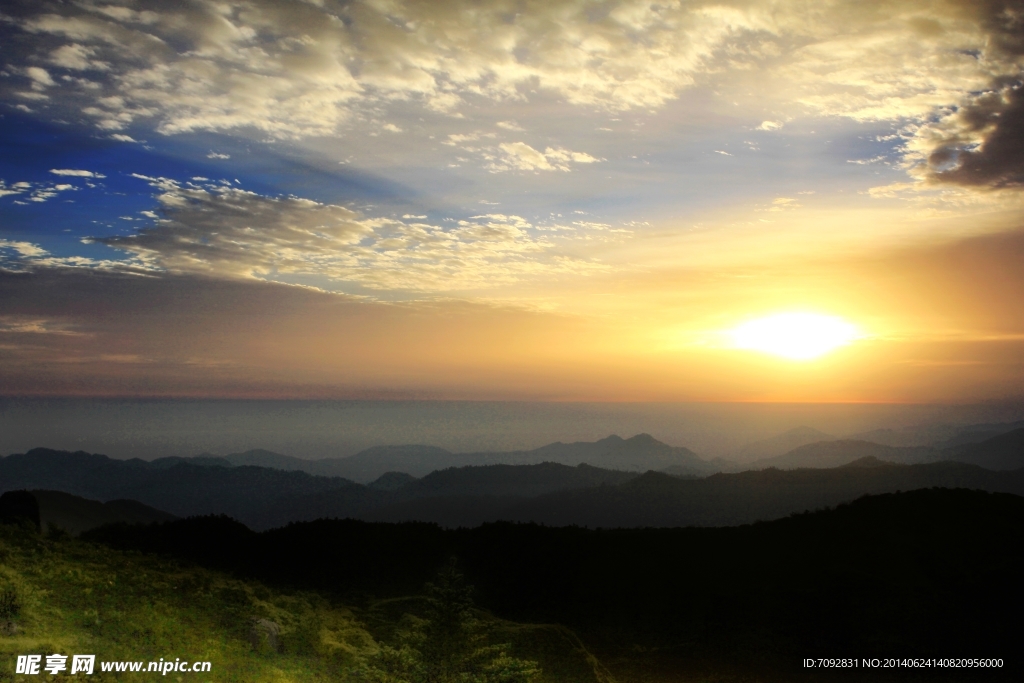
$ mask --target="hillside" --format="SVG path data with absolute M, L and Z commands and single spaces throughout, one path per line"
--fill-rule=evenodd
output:
M 133 500 L 116 500 L 104 502 L 87 499 L 63 492 L 55 491 L 36 490 L 32 491 L 11 491 L 0 495 L 0 519 L 16 516 L 26 516 L 40 531 L 55 528 L 77 535 L 86 530 L 113 523 L 144 524 L 174 520 L 175 516 Z
M 321 593 L 272 587 L 251 578 L 240 578 L 178 560 L 128 553 L 64 536 L 39 534 L 25 526 L 0 523 L 0 595 L 12 598 L 0 605 L 0 661 L 4 662 L 0 681 L 52 680 L 49 676 L 13 676 L 15 657 L 26 654 L 65 654 L 87 653 L 96 654 L 94 674 L 69 676 L 67 680 L 202 681 L 242 683 L 265 681 L 322 683 L 326 681 L 380 681 L 386 659 L 381 656 L 387 646 L 400 646 L 400 632 L 430 616 L 422 582 L 408 595 L 384 601 L 365 600 L 356 608 L 331 599 L 332 585 Z M 471 618 L 485 639 L 474 647 L 496 647 L 507 656 L 526 658 L 540 667 L 536 683 L 615 683 L 573 632 L 561 626 L 519 623 L 501 619 L 475 608 Z M 104 662 L 126 661 L 147 663 L 177 659 L 210 663 L 209 673 L 117 674 L 101 671 Z M 483 683 L 526 683 L 518 677 L 471 679 Z
M 866 497 L 839 507 L 741 527 L 603 530 L 504 523 L 448 531 L 429 524 L 376 524 L 346 520 L 318 520 L 256 534 L 215 518 L 184 520 L 149 528 L 113 527 L 90 532 L 90 537 L 116 547 L 174 554 L 275 584 L 338 590 L 340 595 L 401 596 L 428 578 L 432 569 L 452 555 L 459 557 L 482 605 L 508 620 L 559 622 L 576 631 L 620 681 L 722 681 L 879 680 L 878 674 L 808 677 L 799 664 L 807 653 L 847 652 L 870 656 L 929 657 L 936 651 L 1006 657 L 1007 667 L 994 678 L 978 678 L 962 671 L 929 670 L 927 680 L 1018 680 L 1017 631 L 1004 625 L 1015 622 L 1024 604 L 1020 575 L 1024 568 L 1024 547 L 1007 541 L 1024 533 L 1024 497 L 956 489 L 927 489 Z M 646 475 L 631 482 L 649 488 Z

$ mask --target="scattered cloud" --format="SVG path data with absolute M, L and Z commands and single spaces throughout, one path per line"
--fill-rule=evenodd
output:
M 212 159 L 226 160 L 232 158 L 229 154 L 214 152 L 216 151 L 210 151 L 206 156 L 207 158 Z
M 313 277 L 340 286 L 347 283 L 371 290 L 401 290 L 425 293 L 494 288 L 538 276 L 578 275 L 605 270 L 605 265 L 563 253 L 565 240 L 587 240 L 600 231 L 619 240 L 626 233 L 602 224 L 580 222 L 560 229 L 558 240 L 546 235 L 556 229 L 549 225 L 538 226 L 520 216 L 500 214 L 474 215 L 447 225 L 431 224 L 425 215 L 406 214 L 400 219 L 367 216 L 347 207 L 320 203 L 292 196 L 268 197 L 224 184 L 187 182 L 136 175 L 158 190 L 159 212 L 144 212 L 154 223 L 128 235 L 92 237 L 89 242 L 107 245 L 130 255 L 124 266 L 140 270 L 222 277 L 291 281 L 296 277 Z
M 656 109 L 712 74 L 739 73 L 770 64 L 783 83 L 796 84 L 779 94 L 822 112 L 866 118 L 918 115 L 957 101 L 956 93 L 970 92 L 982 80 L 1015 71 L 1019 45 L 1019 11 L 1012 2 L 977 3 L 961 0 L 938 6 L 925 0 L 909 0 L 895 13 L 876 1 L 841 0 L 808 13 L 802 5 L 781 5 L 765 0 L 732 5 L 711 2 L 653 4 L 644 0 L 622 0 L 597 13 L 586 3 L 559 0 L 510 15 L 507 3 L 457 0 L 443 4 L 411 2 L 333 4 L 314 2 L 285 7 L 271 0 L 252 0 L 242 5 L 156 3 L 144 11 L 110 5 L 41 3 L 37 10 L 6 21 L 23 32 L 43 37 L 30 53 L 10 55 L 34 90 L 61 90 L 61 96 L 79 101 L 101 128 L 118 129 L 135 120 L 150 120 L 160 133 L 251 128 L 282 137 L 332 133 L 362 107 L 412 100 L 433 111 L 452 113 L 472 97 L 501 101 L 523 100 L 531 89 L 552 93 L 570 104 L 613 111 Z M 88 74 L 95 89 L 64 87 L 42 64 L 74 74 Z M 759 130 L 778 130 L 781 120 L 764 120 Z
M 16 204 L 23 204 L 27 202 L 42 203 L 57 196 L 60 192 L 79 190 L 76 186 L 66 183 L 33 183 L 22 181 L 7 185 L 5 181 L 0 178 L 0 198 L 13 195 L 20 196 L 25 201 L 14 200 Z

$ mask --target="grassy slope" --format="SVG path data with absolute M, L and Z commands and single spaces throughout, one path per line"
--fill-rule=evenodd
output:
M 387 639 L 406 612 L 416 613 L 417 598 L 381 601 L 362 611 L 333 604 L 316 593 L 274 591 L 253 580 L 239 580 L 225 574 L 157 556 L 118 551 L 69 537 L 41 536 L 30 529 L 0 523 L 0 590 L 14 586 L 22 604 L 16 635 L 0 636 L 0 681 L 53 680 L 48 676 L 21 676 L 13 674 L 17 654 L 97 654 L 97 670 L 90 681 L 118 681 L 115 674 L 99 672 L 99 660 L 151 661 L 172 658 L 212 662 L 212 672 L 161 675 L 150 673 L 120 674 L 134 681 L 347 681 L 352 667 L 377 649 L 376 638 Z M 539 661 L 545 672 L 539 682 L 615 683 L 613 679 L 585 649 L 573 633 L 564 627 L 510 623 L 482 612 L 478 615 L 489 624 L 494 642 L 511 642 L 514 654 Z M 281 627 L 281 653 L 274 652 L 265 644 L 257 650 L 249 641 L 252 618 L 264 618 L 277 622 Z

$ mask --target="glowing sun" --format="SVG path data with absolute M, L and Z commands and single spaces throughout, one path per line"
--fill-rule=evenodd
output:
M 799 313 L 793 312 L 774 315 L 749 321 L 738 326 L 730 332 L 734 348 L 755 350 L 795 360 L 810 360 L 821 356 L 835 349 L 848 344 L 859 336 L 859 331 L 855 326 L 838 317 L 809 313 Z

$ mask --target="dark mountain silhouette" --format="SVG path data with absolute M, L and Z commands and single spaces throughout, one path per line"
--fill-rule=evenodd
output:
M 75 535 L 103 525 L 116 523 L 141 524 L 170 521 L 178 518 L 173 515 L 132 500 L 116 500 L 105 502 L 87 499 L 64 492 L 40 490 L 26 491 L 8 491 L 0 497 L 0 517 L 18 516 L 18 513 L 10 514 L 14 507 L 7 501 L 18 500 L 23 507 L 27 501 L 28 505 L 20 515 L 30 519 L 41 531 L 55 527 Z
M 956 460 L 973 464 L 993 470 L 1011 470 L 1024 467 L 1024 428 L 1020 428 L 998 435 L 976 444 L 967 444 L 954 449 Z
M 606 486 L 552 493 L 526 499 L 496 496 L 483 497 L 451 496 L 388 503 L 365 512 L 360 518 L 387 522 L 416 521 L 433 522 L 449 527 L 469 527 L 500 520 L 538 523 L 555 526 L 575 525 L 609 528 L 634 527 L 727 526 L 781 518 L 786 515 L 840 504 L 864 495 L 934 487 L 957 487 L 1024 494 L 1024 470 L 993 472 L 973 465 L 946 462 L 918 465 L 897 465 L 862 459 L 845 467 L 830 469 L 768 470 L 716 475 L 696 480 L 685 480 L 652 471 L 617 486 Z
M 781 455 L 756 461 L 747 465 L 747 469 L 765 469 L 771 467 L 782 469 L 809 468 L 832 468 L 844 465 L 864 457 L 874 457 L 885 461 L 906 464 L 915 464 L 938 461 L 951 458 L 943 456 L 942 452 L 923 447 L 897 447 L 857 440 L 833 440 L 805 445 Z
M 636 477 L 638 473 L 609 470 L 582 464 L 572 467 L 552 462 L 547 462 L 535 465 L 494 465 L 479 467 L 451 468 L 433 472 L 398 489 L 402 498 L 419 498 L 452 495 L 494 496 L 515 496 L 532 497 L 551 492 L 620 484 Z
M 583 463 L 599 468 L 638 472 L 670 469 L 675 474 L 687 476 L 701 476 L 722 470 L 721 463 L 705 461 L 687 448 L 669 446 L 644 433 L 626 439 L 613 435 L 595 442 L 555 443 L 531 450 L 519 451 L 455 453 L 438 447 L 422 445 L 376 446 L 348 457 L 306 460 L 259 449 L 218 457 L 207 454 L 193 458 L 162 458 L 160 462 L 172 463 L 202 459 L 198 464 L 228 464 L 237 466 L 248 465 L 291 471 L 302 471 L 319 476 L 340 477 L 369 484 L 388 472 L 402 472 L 418 478 L 438 470 L 459 467 L 503 464 L 524 465 L 548 462 L 572 466 Z
M 1024 420 L 1006 423 L 990 423 L 974 424 L 963 427 L 951 438 L 933 443 L 932 446 L 939 449 L 949 449 L 979 443 L 1008 432 L 1024 428 Z
M 894 463 L 884 461 L 872 456 L 865 456 L 839 467 L 841 468 L 862 468 L 885 467 L 892 466 Z
M 1024 427 L 1002 433 L 979 443 L 969 443 L 948 449 L 939 449 L 928 447 L 906 447 L 890 446 L 859 440 L 836 440 L 805 445 L 782 455 L 753 462 L 746 466 L 751 469 L 774 467 L 782 469 L 792 469 L 801 467 L 820 468 L 838 467 L 865 457 L 873 457 L 883 461 L 906 464 L 916 464 L 945 461 L 963 462 L 980 466 L 992 470 L 1009 470 L 1024 467 Z
M 404 472 L 416 477 L 422 477 L 434 471 L 455 467 L 494 465 L 533 465 L 547 462 L 573 466 L 583 463 L 605 469 L 642 472 L 650 469 L 659 470 L 671 467 L 693 474 L 708 474 L 720 469 L 686 448 L 669 446 L 645 433 L 626 439 L 613 435 L 595 442 L 554 443 L 533 450 L 501 452 L 455 453 L 439 448 L 427 446 L 384 446 L 371 448 L 349 457 L 332 461 L 333 473 L 358 481 L 370 481 L 389 471 Z
M 193 465 L 202 466 L 231 467 L 236 464 L 225 458 L 207 455 L 194 456 L 196 457 L 187 458 L 179 456 L 172 456 L 164 457 L 149 461 L 153 466 L 164 468 L 169 468 L 182 463 Z
M 731 456 L 731 460 L 744 463 L 782 455 L 794 449 L 808 444 L 836 440 L 834 436 L 806 426 L 799 426 L 772 437 L 747 444 Z
M 867 466 L 859 446 L 844 455 L 843 466 L 860 459 L 860 466 L 833 468 L 769 469 L 686 479 L 652 471 L 644 473 L 612 471 L 585 465 L 571 467 L 556 463 L 448 468 L 394 487 L 364 486 L 345 479 L 251 466 L 223 467 L 193 465 L 185 461 L 166 468 L 139 460 L 119 461 L 100 455 L 39 449 L 0 459 L 0 486 L 4 489 L 54 489 L 97 500 L 132 499 L 179 516 L 225 513 L 259 530 L 279 526 L 295 521 L 346 517 L 379 521 L 426 521 L 451 526 L 475 526 L 484 522 L 504 520 L 601 527 L 723 526 L 778 518 L 795 512 L 835 505 L 868 494 L 941 486 L 1024 493 L 1024 470 L 997 472 L 966 463 L 943 462 L 917 465 Z M 846 442 L 830 442 L 822 445 L 833 448 Z
M 11 455 L 0 460 L 0 491 L 22 489 L 43 489 L 60 491 L 97 500 L 133 499 L 180 516 L 217 513 L 229 514 L 241 519 L 247 519 L 280 497 L 349 488 L 365 491 L 364 487 L 340 478 L 315 477 L 304 472 L 291 472 L 255 467 L 215 467 L 179 462 L 168 467 L 139 460 L 114 460 L 104 455 L 33 448 L 29 453 Z
M 368 487 L 345 479 L 315 476 L 304 472 L 249 466 L 214 466 L 192 463 L 192 459 L 151 463 L 136 459 L 123 461 L 96 454 L 38 449 L 0 459 L 0 491 L 22 489 L 51 489 L 99 500 L 133 499 L 180 516 L 226 513 L 259 529 L 321 517 L 362 517 L 375 508 L 411 499 L 456 495 L 474 498 L 497 495 L 519 498 L 551 492 L 626 481 L 638 474 L 615 472 L 585 465 L 574 467 L 549 463 L 527 466 L 498 465 L 478 467 L 448 468 L 418 480 L 406 474 L 392 472 Z
M 400 472 L 389 472 L 382 475 L 371 483 L 367 484 L 368 488 L 373 490 L 390 491 L 394 491 L 416 480 L 413 476 Z

